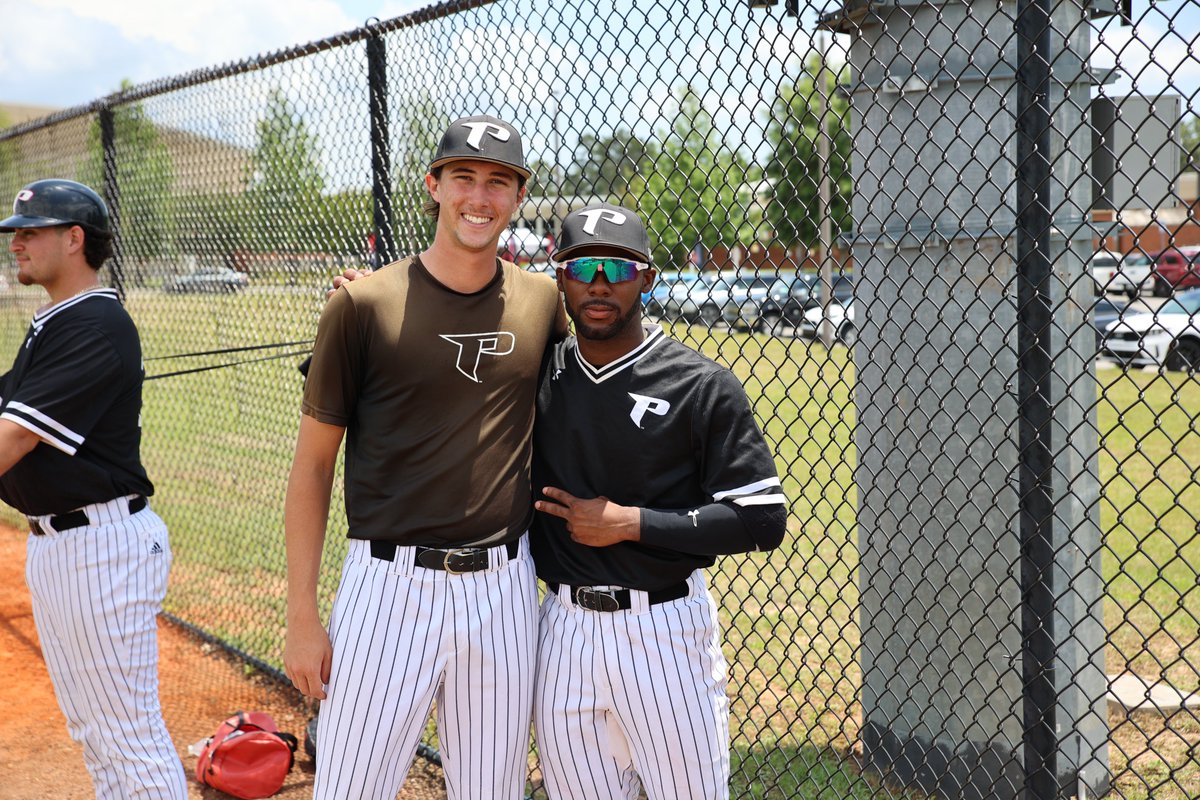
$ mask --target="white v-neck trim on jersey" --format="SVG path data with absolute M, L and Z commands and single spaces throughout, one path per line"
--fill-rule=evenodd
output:
M 629 352 L 610 363 L 600 367 L 593 366 L 583 358 L 577 344 L 574 353 L 575 357 L 583 372 L 593 383 L 599 384 L 630 367 L 660 343 L 666 340 L 665 332 L 660 326 L 645 326 L 646 337 L 639 345 Z

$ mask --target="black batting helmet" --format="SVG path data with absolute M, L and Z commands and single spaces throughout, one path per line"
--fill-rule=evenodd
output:
M 516 129 L 508 123 L 489 115 L 478 115 L 460 119 L 452 122 L 441 139 L 433 161 L 429 168 L 430 172 L 447 163 L 458 160 L 477 160 L 495 163 L 508 167 L 527 179 L 532 175 L 525 163 L 521 138 Z
M 621 249 L 637 261 L 649 263 L 651 258 L 649 237 L 642 221 L 636 213 L 622 207 L 606 203 L 594 203 L 571 212 L 563 220 L 554 253 L 554 260 L 560 263 L 570 258 L 574 251 L 591 246 L 605 246 Z
M 0 232 L 9 232 L 24 228 L 38 228 L 65 225 L 80 225 L 104 232 L 110 232 L 110 227 L 108 210 L 102 198 L 93 190 L 84 184 L 64 179 L 43 179 L 26 185 L 17 194 L 13 204 L 13 215 L 0 222 Z

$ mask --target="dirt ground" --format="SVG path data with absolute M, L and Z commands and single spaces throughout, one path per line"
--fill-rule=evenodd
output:
M 37 641 L 24 574 L 26 533 L 0 525 L 0 676 L 0 704 L 5 720 L 0 726 L 0 800 L 86 800 L 95 796 L 78 745 L 71 740 L 56 702 Z M 176 626 L 160 621 L 160 693 L 166 722 L 189 778 L 189 799 L 217 800 L 229 796 L 198 784 L 194 778 L 195 758 L 187 754 L 187 746 L 212 734 L 218 723 L 238 710 L 268 711 L 282 730 L 296 734 L 302 740 L 308 713 L 292 693 L 263 678 L 246 678 L 240 665 Z M 403 792 L 398 797 L 402 800 L 429 800 L 446 798 L 441 770 L 418 756 Z M 274 797 L 290 800 L 312 797 L 313 767 L 311 760 L 301 753 L 281 792 Z

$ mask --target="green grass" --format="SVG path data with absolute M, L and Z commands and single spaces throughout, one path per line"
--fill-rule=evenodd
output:
M 796 340 L 676 327 L 672 334 L 731 367 L 743 381 L 776 459 L 791 506 L 788 540 L 776 552 L 721 559 L 709 575 L 721 612 L 731 670 L 736 797 L 870 797 L 873 790 L 850 758 L 861 726 L 858 609 L 859 586 L 854 473 L 854 370 L 846 351 Z M 176 558 L 167 609 L 268 662 L 280 664 L 284 610 L 283 502 L 302 390 L 296 355 L 280 359 L 149 381 L 145 390 L 144 457 L 158 490 L 152 505 L 169 523 Z M 1126 667 L 1192 689 L 1200 687 L 1200 591 L 1198 587 L 1200 495 L 1200 382 L 1181 375 L 1103 370 L 1097 373 L 1100 497 L 1109 673 Z M 323 298 L 318 290 L 267 289 L 229 296 L 168 295 L 151 289 L 131 292 L 127 305 L 141 328 L 148 375 L 274 354 L 267 351 L 164 360 L 172 354 L 312 339 Z M 1161 758 L 1137 743 L 1138 726 L 1121 726 L 1122 750 L 1138 758 L 1113 757 L 1124 791 L 1134 793 L 1145 777 L 1169 767 L 1175 784 L 1193 786 L 1199 773 L 1192 750 Z M 0 351 L 15 353 L 39 296 L 24 290 L 0 298 Z M 338 578 L 345 524 L 338 481 L 321 586 L 331 596 Z M 1183 797 L 1163 789 L 1155 797 Z

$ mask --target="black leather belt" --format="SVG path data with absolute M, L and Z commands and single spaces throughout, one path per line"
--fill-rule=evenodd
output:
M 571 600 L 577 606 L 591 611 L 612 612 L 623 610 L 629 610 L 632 606 L 630 589 L 604 590 L 586 586 L 569 586 Z M 690 590 L 686 581 L 659 590 L 647 592 L 649 605 L 654 605 L 686 597 Z M 549 581 L 546 586 L 554 593 L 558 593 L 560 585 Z
M 71 529 L 90 525 L 91 521 L 84 509 L 78 509 L 67 513 L 50 517 L 48 523 L 54 532 L 60 532 Z M 130 499 L 128 503 L 128 511 L 130 515 L 140 512 L 148 505 L 145 497 L 139 495 Z M 50 532 L 44 529 L 33 517 L 28 518 L 31 533 L 38 536 L 45 535 Z
M 442 549 L 417 546 L 415 550 L 414 564 L 428 569 L 441 570 L 454 574 L 482 571 L 489 568 L 489 553 L 496 548 L 476 547 L 450 548 Z M 394 562 L 399 545 L 389 542 L 371 541 L 370 548 L 372 557 Z M 519 552 L 519 541 L 514 541 L 503 545 L 510 560 L 516 558 Z

